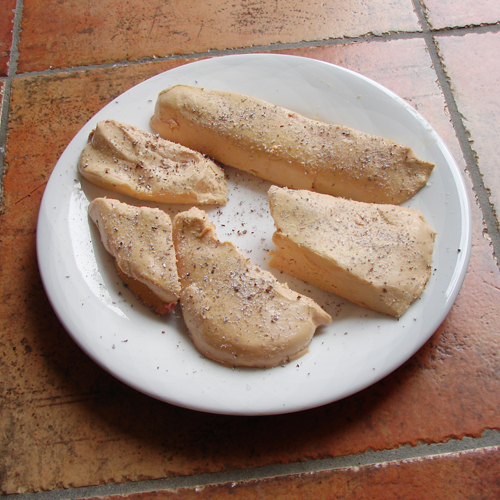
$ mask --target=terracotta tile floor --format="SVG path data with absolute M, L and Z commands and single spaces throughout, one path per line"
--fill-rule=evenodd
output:
M 496 1 L 417 0 L 320 2 L 242 0 L 201 2 L 96 2 L 23 0 L 14 17 L 15 1 L 9 0 L 0 5 L 0 86 L 4 103 L 0 126 L 3 195 L 0 219 L 0 491 L 4 494 L 35 492 L 41 498 L 123 497 L 152 498 L 500 498 L 500 272 L 494 255 L 500 253 L 500 238 L 495 210 L 499 205 L 497 124 L 500 119 L 499 9 Z M 235 417 L 194 412 L 152 400 L 117 381 L 84 355 L 60 325 L 43 289 L 37 265 L 35 245 L 37 215 L 44 188 L 58 157 L 82 125 L 114 97 L 149 77 L 201 56 L 210 57 L 251 51 L 290 53 L 329 62 L 360 72 L 393 90 L 418 110 L 439 131 L 461 168 L 470 197 L 473 223 L 473 246 L 469 270 L 458 298 L 448 316 L 425 346 L 394 373 L 356 395 L 322 407 L 294 414 L 263 417 Z
M 340 3 L 334 0 L 304 2 L 299 0 L 267 2 L 261 1 L 241 1 L 189 2 L 174 0 L 164 4 L 137 0 L 122 2 L 107 0 L 93 4 L 91 8 L 77 0 L 62 2 L 24 1 L 20 46 L 19 71 L 38 71 L 50 68 L 109 63 L 146 58 L 266 45 L 274 43 L 288 43 L 335 38 L 360 36 L 368 33 L 405 32 L 420 31 L 419 25 L 410 0 L 397 0 L 390 3 L 380 0 L 370 2 L 355 0 Z
M 497 24 L 500 18 L 500 4 L 495 0 L 482 0 L 477 2 L 473 2 L 469 0 L 426 0 L 425 7 L 427 11 L 429 24 L 435 30 L 447 28 L 470 26 L 493 25 Z
M 480 499 L 498 499 L 498 484 L 500 480 L 497 464 L 499 447 L 395 462 L 319 472 L 314 474 L 306 473 L 275 478 L 234 482 L 223 485 L 209 485 L 195 489 L 191 488 L 182 488 L 175 492 L 159 491 L 130 494 L 126 498 L 130 500 L 193 499 L 245 499 L 256 500 L 264 498 L 274 498 L 278 500 L 301 500 L 305 498 L 346 498 L 354 500 L 377 498 L 388 500 L 428 498 L 438 498 L 444 500 L 455 500 L 459 498 L 475 498 L 475 492 L 481 491 Z M 119 500 L 126 497 L 120 495 L 106 497 L 115 500 Z

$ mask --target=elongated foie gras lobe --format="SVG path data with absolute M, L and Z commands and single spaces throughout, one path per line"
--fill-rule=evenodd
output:
M 222 163 L 248 172 L 277 184 L 296 189 L 305 189 L 366 202 L 399 204 L 409 199 L 425 185 L 434 165 L 418 158 L 409 147 L 343 126 L 325 123 L 307 118 L 285 108 L 251 97 L 231 92 L 211 90 L 183 85 L 177 85 L 162 91 L 159 95 L 150 125 L 163 137 L 198 151 Z

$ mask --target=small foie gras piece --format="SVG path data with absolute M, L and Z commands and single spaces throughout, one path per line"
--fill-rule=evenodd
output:
M 287 273 L 370 309 L 397 317 L 401 316 L 424 289 L 430 276 L 434 240 L 436 235 L 419 211 L 395 205 L 369 204 L 301 190 L 296 191 L 271 185 L 269 192 L 270 209 L 277 229 L 273 236 L 276 248 L 271 254 L 270 265 Z
M 141 207 L 132 206 L 114 199 L 98 198 L 89 203 L 89 215 L 97 226 L 105 248 L 113 257 L 120 276 L 131 291 L 146 305 L 159 314 L 163 314 L 171 310 L 178 301 L 180 293 L 180 284 L 176 267 L 175 252 L 172 239 L 172 224 L 169 215 L 157 208 Z
M 257 267 L 232 243 L 218 241 L 214 225 L 209 220 L 205 212 L 193 207 L 188 211 L 177 214 L 173 222 L 173 238 L 176 251 L 179 276 L 182 287 L 180 301 L 184 319 L 194 344 L 202 355 L 225 366 L 268 368 L 286 363 L 305 354 L 317 327 L 331 322 L 331 317 L 311 299 L 295 292 L 277 281 L 272 274 Z
M 410 147 L 340 125 L 325 123 L 308 118 L 285 108 L 248 96 L 231 92 L 204 89 L 185 85 L 177 85 L 160 91 L 150 125 L 163 137 L 201 152 L 221 163 L 240 169 L 277 184 L 296 189 L 304 189 L 366 202 L 398 204 L 407 200 L 425 185 L 434 165 L 418 158 Z
M 198 152 L 144 131 L 130 125 L 113 120 L 105 120 L 98 123 L 80 157 L 78 168 L 82 176 L 94 184 L 112 191 L 128 195 L 136 199 L 175 204 L 213 204 L 222 205 L 226 203 L 228 190 L 223 171 L 218 165 Z

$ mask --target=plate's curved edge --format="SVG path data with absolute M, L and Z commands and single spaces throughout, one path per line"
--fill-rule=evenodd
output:
M 462 175 L 451 154 L 440 137 L 436 133 L 441 148 L 448 159 L 448 164 L 452 166 L 451 170 L 455 179 L 458 190 L 462 193 L 460 197 L 462 212 L 462 219 L 464 223 L 462 238 L 464 249 L 461 265 L 450 297 L 453 297 L 450 307 L 458 294 L 466 273 L 471 251 L 471 228 L 469 200 Z M 324 405 L 342 398 L 321 401 L 314 405 L 303 406 L 297 405 L 293 408 L 273 409 L 251 411 L 247 409 L 242 411 L 218 411 L 213 408 L 199 407 L 195 405 L 190 405 L 180 400 L 170 400 L 169 403 L 197 411 L 212 413 L 219 413 L 231 415 L 269 415 L 295 412 L 313 408 Z M 329 66 L 333 66 L 343 71 L 348 72 L 362 78 L 366 81 L 372 83 L 384 92 L 389 93 L 409 110 L 419 119 L 425 122 L 431 130 L 435 131 L 409 104 L 391 91 L 370 79 L 351 70 L 322 61 L 312 60 L 308 58 L 300 58 L 306 60 L 311 64 L 318 63 Z M 41 248 L 45 243 L 43 236 L 43 222 L 41 218 L 44 201 L 43 199 L 37 226 L 37 257 L 44 287 L 48 284 L 48 277 L 43 275 L 46 271 L 40 258 Z M 53 308 L 64 327 L 84 352 L 89 353 L 71 333 L 66 319 L 57 309 L 49 292 L 49 300 Z M 356 389 L 342 397 L 346 397 L 375 383 L 402 364 L 403 361 L 388 372 L 360 388 Z M 137 390 L 157 399 L 164 400 L 127 381 L 121 381 Z M 257 56 L 288 58 L 299 58 L 301 56 L 263 54 Z M 231 56 L 222 56 L 226 58 L 236 57 L 242 60 L 247 57 L 255 58 L 256 54 L 243 54 Z M 97 363 L 112 375 L 121 380 L 116 374 L 108 370 L 107 367 L 91 356 Z M 211 59 L 204 59 L 188 64 L 193 65 L 207 62 Z M 431 331 L 429 337 L 408 357 L 410 357 L 433 335 Z M 129 89 L 116 98 L 112 102 L 118 100 L 132 89 Z M 164 72 L 168 73 L 187 66 L 184 65 Z M 449 311 L 448 309 L 441 320 L 434 326 L 437 328 Z M 161 73 L 148 79 L 149 80 L 157 78 L 165 73 Z M 93 122 L 92 117 L 86 124 Z M 72 145 L 73 140 L 68 146 Z

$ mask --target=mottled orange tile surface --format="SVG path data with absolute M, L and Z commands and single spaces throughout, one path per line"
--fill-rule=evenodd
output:
M 131 494 L 126 496 L 116 495 L 101 497 L 107 500 L 158 500 L 193 499 L 200 500 L 217 498 L 218 500 L 233 499 L 257 500 L 265 498 L 272 498 L 276 500 L 339 499 L 359 500 L 364 499 L 377 500 L 422 499 L 433 498 L 441 500 L 473 499 L 496 500 L 500 495 L 500 471 L 497 465 L 500 455 L 500 449 L 495 447 L 481 450 L 365 466 L 234 483 L 228 483 L 195 488 L 181 488 L 176 491 L 157 491 Z
M 75 0 L 48 3 L 35 0 L 24 0 L 22 26 L 23 34 L 20 44 L 19 72 L 130 60 L 178 54 L 198 53 L 210 50 L 257 46 L 275 43 L 288 43 L 342 37 L 351 37 L 371 33 L 420 30 L 411 0 L 395 0 L 388 2 L 381 0 L 348 0 L 341 2 L 334 0 L 314 0 L 307 2 L 296 0 L 257 1 L 235 0 L 217 0 L 209 2 L 187 2 L 180 0 L 165 2 L 146 2 L 139 0 L 120 2 L 105 0 L 89 4 Z
M 13 29 L 14 11 L 16 4 L 16 0 L 3 0 L 0 4 L 0 76 L 7 76 L 8 72 L 8 64 L 10 57 L 13 35 L 12 31 Z
M 0 490 L 5 493 L 138 480 L 253 467 L 362 452 L 368 449 L 381 450 L 408 443 L 437 442 L 466 435 L 479 436 L 484 429 L 499 427 L 500 381 L 498 376 L 500 275 L 487 241 L 482 237 L 480 211 L 473 205 L 475 234 L 471 266 L 462 291 L 448 318 L 421 351 L 392 375 L 362 392 L 337 403 L 296 414 L 267 417 L 234 417 L 204 414 L 178 408 L 153 400 L 121 384 L 84 355 L 61 327 L 45 295 L 36 264 L 35 240 L 36 218 L 45 183 L 62 150 L 81 126 L 99 109 L 118 94 L 146 78 L 184 61 L 168 63 L 146 63 L 129 66 L 14 79 L 12 89 L 4 187 L 4 210 L 0 220 L 0 235 L 3 250 L 0 254 L 0 316 L 6 320 L 0 324 L 0 396 L 4 402 L 0 422 L 0 453 L 3 471 Z M 420 40 L 400 40 L 389 43 L 375 42 L 318 49 L 299 49 L 296 53 L 334 62 L 372 76 L 410 100 L 449 142 L 451 149 L 459 154 L 425 46 Z
M 424 3 L 427 12 L 427 16 L 430 26 L 434 29 L 440 29 L 452 27 L 461 27 L 465 26 L 494 24 L 500 22 L 500 3 L 496 0 L 481 0 L 477 1 L 465 0 L 425 0 Z
M 471 34 L 459 37 L 438 37 L 438 44 L 460 113 L 463 115 L 465 127 L 469 133 L 471 146 L 475 153 L 479 167 L 484 179 L 485 186 L 491 193 L 491 200 L 497 213 L 497 223 L 500 206 L 500 169 L 499 165 L 500 151 L 500 144 L 498 140 L 498 124 L 500 120 L 500 66 L 499 62 L 500 46 L 500 33 L 485 33 L 481 34 Z

